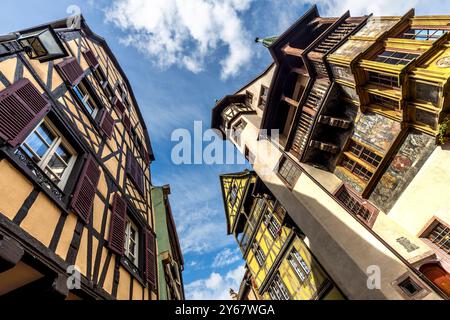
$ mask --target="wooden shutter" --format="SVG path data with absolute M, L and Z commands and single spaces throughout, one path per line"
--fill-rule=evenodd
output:
M 125 231 L 125 223 L 127 207 L 126 201 L 123 197 L 118 194 L 115 194 L 113 199 L 112 208 L 112 213 L 110 221 L 110 227 L 108 241 L 108 246 L 110 250 L 120 255 L 124 255 Z
M 87 51 L 83 51 L 83 55 L 89 66 L 94 69 L 98 67 L 99 65 L 98 59 L 96 57 L 93 51 L 91 50 L 85 50 Z
M 79 81 L 83 78 L 84 74 L 84 73 L 76 58 L 72 57 L 64 60 L 56 65 L 57 70 L 58 70 L 65 81 L 72 86 L 74 86 L 79 83 Z
M 130 177 L 132 181 L 140 192 L 142 193 L 144 191 L 144 187 L 143 172 L 138 162 L 134 156 L 131 152 L 128 152 L 127 163 L 127 172 Z
M 90 216 L 92 210 L 95 194 L 97 187 L 100 175 L 100 171 L 96 162 L 93 157 L 89 155 L 87 157 L 72 199 L 70 205 L 73 210 L 88 224 Z
M 38 124 L 45 116 L 50 109 L 50 104 L 48 100 L 42 96 L 33 84 L 27 79 L 21 79 L 0 92 L 0 138 L 13 147 L 16 147 L 23 142 L 28 135 Z
M 131 131 L 131 123 L 130 118 L 126 115 L 124 115 L 123 118 L 123 124 L 126 130 L 129 132 Z
M 150 230 L 146 229 L 145 234 L 145 271 L 146 278 L 148 282 L 149 282 L 153 289 L 156 289 L 156 257 L 155 259 L 156 253 L 156 243 L 154 234 Z
M 147 151 L 143 151 L 146 153 L 144 153 L 145 161 L 146 164 L 149 165 L 151 161 L 150 156 L 150 155 Z
M 119 100 L 121 99 L 116 99 L 114 106 L 117 112 L 121 115 L 124 113 L 125 109 L 125 108 L 124 104 Z
M 101 128 L 108 138 L 111 138 L 113 133 L 115 122 L 111 115 L 107 110 L 103 110 L 103 112 L 100 120 L 99 123 L 100 128 Z

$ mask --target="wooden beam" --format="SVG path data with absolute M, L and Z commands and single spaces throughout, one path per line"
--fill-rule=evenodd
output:
M 22 258 L 24 254 L 24 250 L 17 242 L 12 239 L 5 236 L 0 235 L 0 273 L 8 270 L 14 267 Z
M 67 276 L 60 274 L 55 275 L 57 276 L 49 277 L 51 276 L 44 277 L 16 289 L 0 297 L 0 301 L 8 300 L 12 300 L 19 301 L 19 299 L 47 300 L 64 300 L 67 296 L 69 294 L 69 290 L 67 284 Z

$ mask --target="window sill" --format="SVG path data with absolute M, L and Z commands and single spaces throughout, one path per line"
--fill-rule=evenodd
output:
M 138 267 L 136 267 L 127 257 L 123 256 L 122 256 L 120 261 L 122 266 L 129 272 L 131 276 L 137 280 L 143 287 L 148 286 L 141 275 L 141 272 Z
M 62 191 L 37 167 L 33 161 L 27 158 L 24 154 L 18 155 L 14 152 L 18 149 L 13 149 L 7 146 L 0 149 L 1 153 L 3 153 L 8 161 L 18 170 L 30 180 L 36 188 L 43 192 L 61 209 L 63 213 L 67 214 L 69 213 L 67 209 L 69 199 L 67 195 Z M 36 170 L 36 174 L 32 172 Z

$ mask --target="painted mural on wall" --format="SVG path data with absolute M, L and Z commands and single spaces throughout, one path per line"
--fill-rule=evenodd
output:
M 346 185 L 352 189 L 357 193 L 361 194 L 365 187 L 365 184 L 362 184 L 360 180 L 358 180 L 351 175 L 344 169 L 337 167 L 334 173 L 339 179 L 343 181 Z
M 369 199 L 387 214 L 396 201 L 412 180 L 435 148 L 435 141 L 434 137 L 415 131 L 411 131 L 408 135 L 386 171 L 378 183 Z
M 360 115 L 356 122 L 353 137 L 383 153 L 384 155 L 401 131 L 401 127 L 400 123 L 373 112 L 368 112 L 368 113 Z

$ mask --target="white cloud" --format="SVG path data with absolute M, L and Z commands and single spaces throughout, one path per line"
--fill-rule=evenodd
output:
M 233 251 L 229 248 L 225 248 L 216 255 L 213 262 L 212 267 L 215 268 L 219 268 L 227 266 L 232 264 L 240 260 L 241 260 L 241 258 L 239 254 L 238 256 L 239 248 Z
M 164 68 L 176 65 L 182 66 L 191 71 L 197 73 L 203 70 L 206 60 L 221 47 L 227 47 L 229 53 L 219 62 L 222 68 L 221 75 L 223 79 L 236 75 L 241 68 L 249 63 L 251 59 L 251 38 L 245 29 L 240 15 L 248 10 L 252 0 L 162 0 L 115 0 L 106 10 L 106 21 L 111 22 L 129 34 L 121 40 L 122 44 L 133 46 L 147 55 L 159 66 Z
M 230 300 L 231 298 L 229 294 L 230 289 L 234 289 L 236 291 L 239 287 L 245 271 L 244 266 L 240 266 L 235 269 L 231 270 L 224 275 L 216 272 L 211 273 L 209 277 L 205 279 L 200 279 L 185 285 L 186 296 L 188 300 Z
M 320 14 L 324 16 L 340 16 L 349 9 L 352 16 L 363 15 L 372 13 L 375 15 L 404 15 L 410 8 L 415 8 L 418 15 L 433 14 L 446 14 L 445 9 L 450 7 L 450 0 L 431 1 L 425 0 L 398 0 L 394 1 L 390 0 L 373 0 L 369 1 L 353 0 L 287 0 L 282 3 L 288 7 L 293 7 L 303 5 L 309 5 L 318 4 L 319 8 Z M 276 5 L 280 2 L 277 0 L 272 0 L 270 5 Z

